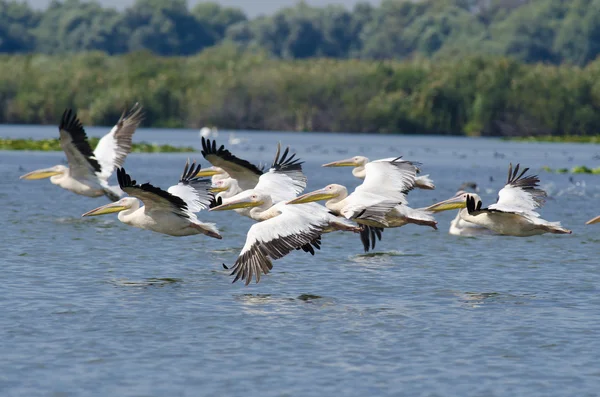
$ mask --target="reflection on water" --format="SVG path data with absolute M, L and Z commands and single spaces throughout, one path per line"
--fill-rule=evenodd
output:
M 183 279 L 173 278 L 149 278 L 144 280 L 134 281 L 122 279 L 114 280 L 109 283 L 119 287 L 161 287 L 174 284 L 183 282 Z

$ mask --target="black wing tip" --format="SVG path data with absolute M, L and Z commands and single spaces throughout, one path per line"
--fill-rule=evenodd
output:
M 364 248 L 364 252 L 369 252 L 370 249 L 375 249 L 376 243 L 377 240 L 381 241 L 382 237 L 382 234 L 384 230 L 383 228 L 363 225 L 360 232 L 360 238 Z
M 280 150 L 280 143 L 278 146 L 275 158 L 272 164 L 271 168 L 277 171 L 302 171 L 302 164 L 305 163 L 298 158 L 296 158 L 296 153 L 290 154 L 290 148 L 288 145 L 285 149 L 281 155 Z
M 190 164 L 190 160 L 188 159 L 185 164 L 184 169 L 179 181 L 184 184 L 187 184 L 200 181 L 208 181 L 208 178 L 204 178 L 196 177 L 196 174 L 200 171 L 201 167 L 200 163 L 197 164 L 195 160 Z
M 83 126 L 83 125 L 77 116 L 77 113 L 72 110 L 71 108 L 67 108 L 63 113 L 58 129 L 67 131 L 71 133 L 76 132 L 85 132 Z
M 212 155 L 219 157 L 226 161 L 232 162 L 238 165 L 247 169 L 253 173 L 259 176 L 263 174 L 263 171 L 253 164 L 246 160 L 239 158 L 231 153 L 223 144 L 217 148 L 216 140 L 212 140 L 208 138 L 201 137 L 201 141 L 202 147 L 201 153 L 205 159 L 207 156 Z
M 137 182 L 131 178 L 131 177 L 122 166 L 121 168 L 117 168 L 116 172 L 117 174 L 117 178 L 120 188 L 122 189 L 124 188 L 137 186 Z
M 524 168 L 519 174 L 520 166 L 518 162 L 514 168 L 511 162 L 509 166 L 507 184 L 517 188 L 520 188 L 531 193 L 535 201 L 540 204 L 544 204 L 547 194 L 545 191 L 539 188 L 539 184 L 540 180 L 538 175 L 525 175 L 529 168 Z

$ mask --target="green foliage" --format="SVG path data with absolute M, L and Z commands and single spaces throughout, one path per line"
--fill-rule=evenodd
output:
M 571 169 L 563 168 L 553 169 L 547 166 L 541 167 L 545 172 L 564 174 L 568 173 L 579 174 L 589 174 L 600 175 L 600 167 L 592 168 L 585 166 L 576 166 Z
M 313 7 L 302 1 L 295 6 L 282 9 L 272 15 L 249 19 L 240 9 L 221 6 L 215 2 L 202 2 L 189 9 L 186 0 L 139 0 L 123 11 L 103 7 L 95 0 L 53 0 L 46 10 L 39 12 L 16 0 L 0 0 L 0 53 L 33 53 L 58 54 L 92 51 L 119 54 L 140 51 L 148 51 L 165 56 L 189 56 L 212 46 L 230 42 L 246 50 L 262 49 L 274 56 L 285 59 L 299 59 L 317 57 L 374 59 L 416 59 L 424 57 L 436 59 L 461 59 L 478 55 L 505 56 L 528 63 L 538 62 L 560 64 L 586 65 L 600 55 L 600 0 L 383 0 L 379 6 L 359 2 L 351 11 L 340 6 Z
M 0 138 L 0 150 L 18 150 L 41 151 L 62 151 L 59 140 L 57 139 L 44 139 L 40 140 L 26 139 L 18 139 Z M 149 153 L 183 152 L 194 152 L 195 150 L 191 147 L 176 147 L 169 145 L 160 145 L 143 142 L 139 143 L 133 143 L 132 148 L 132 152 Z M 100 138 L 91 137 L 89 140 L 91 146 L 94 147 L 98 144 Z
M 531 136 L 541 139 L 596 141 L 600 130 L 600 112 L 596 111 L 600 98 L 600 61 L 593 62 L 584 68 L 573 66 L 529 65 L 505 58 L 472 56 L 457 60 L 431 60 L 391 61 L 316 59 L 291 61 L 275 59 L 262 51 L 244 51 L 231 43 L 188 57 L 160 57 L 145 51 L 118 56 L 109 56 L 99 52 L 75 54 L 69 56 L 27 55 L 0 55 L 0 123 L 56 124 L 65 107 L 75 108 L 85 124 L 112 125 L 124 109 L 139 101 L 147 111 L 144 126 L 197 128 L 214 124 L 220 128 L 311 131 L 333 131 L 516 137 Z

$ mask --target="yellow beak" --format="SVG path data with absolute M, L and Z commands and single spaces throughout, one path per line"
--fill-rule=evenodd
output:
M 433 212 L 438 212 L 466 208 L 466 199 L 461 196 L 456 196 L 449 199 L 432 205 L 426 208 L 425 210 Z
M 97 208 L 83 214 L 82 217 L 91 216 L 95 216 L 107 214 L 120 212 L 128 209 L 128 207 L 124 206 L 117 202 L 118 203 L 111 203 Z
M 218 193 L 223 192 L 228 190 L 228 187 L 213 187 L 209 188 L 209 191 L 213 193 Z
M 262 205 L 263 203 L 262 201 L 258 202 L 253 202 L 246 199 L 242 199 L 240 200 L 232 201 L 212 208 L 208 211 L 219 211 L 239 209 L 256 207 Z
M 51 177 L 55 175 L 59 175 L 63 173 L 59 171 L 55 171 L 51 169 L 42 169 L 40 170 L 36 170 L 21 176 L 20 179 L 31 180 L 37 180 Z
M 210 167 L 208 168 L 201 169 L 196 173 L 195 177 L 209 177 L 223 173 L 221 171 L 214 168 L 215 167 Z
M 287 202 L 286 204 L 301 204 L 319 201 L 324 200 L 328 200 L 336 197 L 339 195 L 326 191 L 325 189 L 322 189 L 307 193 Z
M 331 162 L 326 164 L 321 165 L 323 166 L 321 167 L 339 167 L 354 166 L 352 167 L 359 165 L 352 159 L 354 158 L 350 158 L 348 159 Z
M 600 223 L 600 216 L 598 216 L 592 219 L 587 222 L 586 221 L 586 225 L 592 225 L 590 224 Z

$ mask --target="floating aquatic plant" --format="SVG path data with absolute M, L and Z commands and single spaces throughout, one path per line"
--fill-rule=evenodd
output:
M 38 140 L 30 139 L 22 139 L 0 138 L 0 150 L 20 150 L 43 151 L 61 151 L 62 149 L 58 139 L 42 139 Z M 140 142 L 132 144 L 132 152 L 145 153 L 160 153 L 193 152 L 196 150 L 192 147 L 177 147 L 170 145 L 161 145 L 153 143 Z M 91 147 L 95 147 L 99 143 L 99 138 L 90 137 L 89 139 Z

